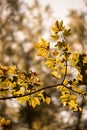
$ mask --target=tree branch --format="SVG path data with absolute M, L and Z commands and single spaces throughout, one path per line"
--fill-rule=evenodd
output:
M 70 87 L 66 86 L 67 85 L 62 84 L 64 87 L 72 91 L 73 92 L 78 94 L 81 95 L 85 96 L 85 94 L 83 94 L 75 90 Z
M 29 93 L 27 93 L 23 95 L 17 95 L 6 97 L 0 97 L 0 100 L 6 100 L 16 98 L 14 99 L 23 97 L 27 96 L 32 95 L 43 90 L 44 90 L 56 87 L 61 85 L 62 86 L 63 86 L 68 89 L 74 92 L 74 93 L 78 93 L 77 94 L 85 96 L 87 94 L 83 94 L 77 91 L 72 89 L 72 88 L 65 85 L 64 84 L 65 79 L 67 75 L 67 59 L 66 61 L 66 65 L 65 74 L 63 79 L 61 83 L 50 86 L 44 87 Z
M 32 92 L 24 94 L 25 95 L 17 95 L 6 97 L 1 97 L 0 100 L 6 100 L 15 98 L 19 98 L 27 96 L 32 95 L 43 90 L 46 90 L 47 89 L 56 87 L 61 85 L 63 84 L 55 84 L 55 85 L 44 87 Z

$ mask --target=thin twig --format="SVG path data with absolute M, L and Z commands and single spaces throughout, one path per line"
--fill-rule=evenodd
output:
M 47 89 L 56 87 L 61 85 L 63 84 L 55 84 L 55 85 L 44 87 L 37 90 L 33 92 L 27 93 L 23 95 L 17 95 L 6 97 L 4 97 L 0 98 L 0 100 L 6 100 L 14 98 L 19 98 L 27 96 L 32 95 L 43 90 L 46 90 Z
M 75 90 L 70 87 L 66 86 L 67 85 L 62 84 L 64 87 L 74 92 L 74 93 L 78 93 L 77 94 L 85 96 L 85 94 L 83 94 Z

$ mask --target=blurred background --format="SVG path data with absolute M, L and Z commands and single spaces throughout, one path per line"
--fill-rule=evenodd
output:
M 20 71 L 24 71 L 29 72 L 30 70 L 35 71 L 40 74 L 40 78 L 43 82 L 45 86 L 52 85 L 56 83 L 57 81 L 50 75 L 50 71 L 48 70 L 44 64 L 45 61 L 39 57 L 38 58 L 34 48 L 34 44 L 41 38 L 39 37 L 44 37 L 48 39 L 49 41 L 50 27 L 55 21 L 56 20 L 63 20 L 65 25 L 68 27 L 70 27 L 72 31 L 72 35 L 69 37 L 69 41 L 74 51 L 87 52 L 87 0 L 69 0 L 71 1 L 63 0 L 54 0 L 56 1 L 50 0 L 47 1 L 45 0 L 0 0 L 0 65 L 16 65 Z M 84 102 L 83 104 L 82 102 L 83 112 L 73 112 L 66 109 L 68 108 L 63 108 L 63 107 L 60 101 L 59 94 L 58 90 L 54 89 L 48 91 L 48 94 L 51 95 L 51 104 L 49 105 L 43 103 L 35 108 L 30 107 L 27 101 L 26 104 L 24 104 L 20 103 L 14 99 L 9 100 L 5 101 L 0 101 L 0 117 L 4 117 L 7 119 L 11 119 L 12 123 L 12 130 L 49 130 L 47 129 L 54 130 L 87 130 L 87 107 Z

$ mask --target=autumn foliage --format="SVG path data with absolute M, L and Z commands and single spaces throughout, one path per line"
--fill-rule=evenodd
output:
M 63 105 L 65 107 L 67 106 L 68 108 L 73 110 L 76 111 L 82 111 L 82 109 L 80 105 L 79 98 L 80 97 L 84 98 L 86 102 L 87 94 L 86 90 L 87 80 L 87 53 L 75 52 L 73 52 L 69 42 L 68 38 L 71 34 L 71 29 L 67 29 L 63 24 L 63 21 L 56 21 L 52 27 L 51 28 L 51 41 L 47 41 L 46 39 L 42 38 L 41 38 L 39 42 L 35 44 L 35 48 L 37 51 L 38 55 L 44 58 L 45 58 L 45 63 L 47 67 L 51 70 L 51 74 L 58 80 L 58 83 L 50 86 L 47 86 L 43 87 L 43 83 L 39 80 L 39 75 L 35 72 L 30 71 L 29 73 L 25 71 L 19 71 L 16 66 L 5 66 L 1 65 L 0 68 L 0 100 L 7 100 L 13 98 L 15 98 L 23 103 L 27 102 L 28 101 L 31 106 L 34 107 L 37 105 L 40 105 L 41 102 L 45 102 L 49 104 L 51 99 L 50 98 L 48 94 L 46 93 L 47 89 L 52 89 L 50 88 L 56 87 L 56 89 L 60 91 L 60 98 Z
M 57 20 L 54 25 L 51 27 L 52 33 L 51 37 L 52 37 L 53 41 L 54 39 L 53 43 L 49 42 L 42 38 L 41 39 L 36 45 L 36 49 L 38 50 L 38 55 L 46 58 L 46 64 L 49 69 L 51 69 L 51 74 L 56 78 L 59 80 L 61 79 L 62 80 L 60 84 L 56 85 L 58 90 L 61 92 L 61 96 L 60 97 L 62 102 L 64 106 L 68 105 L 69 107 L 69 109 L 73 109 L 75 111 L 81 110 L 78 99 L 78 94 L 86 99 L 87 92 L 84 90 L 86 90 L 87 78 L 87 54 L 85 53 L 77 52 L 73 52 L 67 37 L 70 35 L 71 35 L 71 30 L 66 28 L 63 24 L 63 21 L 58 22 Z M 73 76 L 69 77 L 70 73 Z

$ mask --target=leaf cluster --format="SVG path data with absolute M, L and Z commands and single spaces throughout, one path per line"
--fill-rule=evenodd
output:
M 81 53 L 83 54 L 72 52 L 72 49 L 69 42 L 68 43 L 67 36 L 68 38 L 71 34 L 71 29 L 67 29 L 63 24 L 63 21 L 56 21 L 52 27 L 51 28 L 53 34 L 51 36 L 55 42 L 56 43 L 52 43 L 48 41 L 45 40 L 45 38 L 43 43 L 41 43 L 41 41 L 36 44 L 36 46 L 35 46 L 39 53 L 38 54 L 38 55 L 46 58 L 46 63 L 47 67 L 51 70 L 51 74 L 60 81 L 61 79 L 61 84 L 58 84 L 58 87 L 57 87 L 61 94 L 60 98 L 64 106 L 68 105 L 69 107 L 69 109 L 73 109 L 75 111 L 81 110 L 78 99 L 78 95 L 85 96 L 86 99 L 87 92 L 83 89 L 82 85 L 83 86 L 84 85 L 86 90 L 87 80 L 87 54 L 85 53 Z M 71 70 L 75 71 L 76 78 L 72 78 L 74 77 L 74 73 L 70 72 L 72 71 Z M 70 79 L 68 75 L 71 73 L 73 74 L 72 75 Z M 43 48 L 48 55 L 41 50 Z M 42 44 L 43 46 L 44 47 L 40 46 L 40 47 L 38 46 Z M 47 43 L 49 43 L 49 47 L 48 45 Z M 46 47 L 47 45 L 47 49 Z
M 58 83 L 54 85 L 45 87 L 42 87 L 42 84 L 38 77 L 38 75 L 36 72 L 32 72 L 32 71 L 29 73 L 19 71 L 15 66 L 10 66 L 8 67 L 4 66 L 0 66 L 0 92 L 1 90 L 0 97 L 1 97 L 0 100 L 10 99 L 12 98 L 16 98 L 24 103 L 24 102 L 28 101 L 31 106 L 34 107 L 38 104 L 39 106 L 42 101 L 47 103 L 48 105 L 50 102 L 50 98 L 46 93 L 44 90 L 49 89 L 55 87 L 60 91 L 60 95 L 61 103 L 62 101 L 64 107 L 67 106 L 75 111 L 80 111 L 82 110 L 80 104 L 79 105 L 78 95 L 83 96 L 86 100 L 87 94 L 86 88 L 87 82 L 87 54 L 85 53 L 80 54 L 80 53 L 73 53 L 70 45 L 68 42 L 67 38 L 70 34 L 71 36 L 71 30 L 66 28 L 67 27 L 63 26 L 63 21 L 58 22 L 57 20 L 51 28 L 53 34 L 51 36 L 55 42 L 56 43 L 52 43 L 43 38 L 42 37 L 38 43 L 36 43 L 35 48 L 37 49 L 38 53 L 38 55 L 44 57 L 46 61 L 45 63 L 50 70 L 51 70 L 51 74 L 58 80 Z M 72 73 L 72 77 L 69 78 L 68 74 Z M 71 69 L 76 72 L 75 74 L 71 72 Z M 74 74 L 75 76 L 75 78 L 73 78 Z M 57 34 L 58 37 L 56 37 Z
M 45 102 L 45 100 L 48 104 L 50 103 L 50 99 L 48 95 L 45 94 L 44 90 L 39 92 L 34 96 L 28 96 L 31 95 L 36 92 L 37 92 L 37 88 L 38 90 L 42 85 L 41 81 L 39 80 L 38 75 L 36 72 L 32 72 L 32 70 L 30 73 L 22 72 L 18 70 L 17 70 L 16 66 L 10 66 L 8 67 L 4 66 L 0 66 L 0 98 L 1 96 L 0 100 L 4 100 L 13 98 L 17 98 L 19 100 L 23 103 L 26 103 L 24 102 L 29 101 L 29 104 L 33 106 L 31 107 L 35 107 L 36 105 L 40 105 L 40 102 Z

